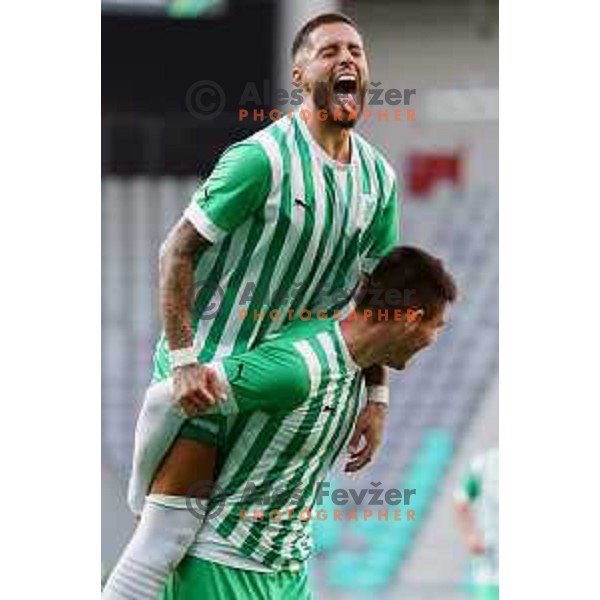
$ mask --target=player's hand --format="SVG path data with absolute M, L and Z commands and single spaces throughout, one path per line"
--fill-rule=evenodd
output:
M 375 454 L 381 445 L 383 438 L 384 427 L 387 416 L 388 409 L 385 404 L 371 402 L 367 402 L 358 418 L 349 446 L 350 457 L 345 466 L 345 471 L 350 473 L 358 471 L 373 460 Z M 362 447 L 359 445 L 364 437 Z
M 208 367 L 197 364 L 192 364 L 174 369 L 173 375 L 174 395 L 175 402 L 185 413 L 188 417 L 197 416 L 204 413 L 207 409 L 219 401 L 222 394 L 222 389 L 215 371 Z

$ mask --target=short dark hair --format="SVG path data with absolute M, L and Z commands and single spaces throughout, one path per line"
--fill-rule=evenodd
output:
M 358 31 L 358 29 L 354 21 L 349 17 L 341 13 L 322 13 L 307 21 L 297 33 L 293 41 L 291 50 L 292 58 L 293 60 L 296 56 L 297 52 L 302 48 L 307 45 L 308 39 L 311 33 L 316 29 L 322 25 L 340 22 L 348 24 Z
M 417 248 L 406 246 L 398 246 L 382 259 L 357 292 L 357 303 L 359 308 L 384 309 L 423 309 L 427 320 L 431 318 L 448 302 L 453 302 L 457 296 L 457 288 L 453 277 L 445 268 L 443 262 L 424 251 Z

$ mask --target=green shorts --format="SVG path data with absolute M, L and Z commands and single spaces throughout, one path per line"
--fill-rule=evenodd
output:
M 191 439 L 207 445 L 222 448 L 225 442 L 225 434 L 226 428 L 225 421 L 225 417 L 220 415 L 207 415 L 200 417 L 190 418 L 185 421 L 179 432 L 179 437 L 185 439 Z
M 235 568 L 193 557 L 187 555 L 170 577 L 159 600 L 313 600 L 309 587 L 306 569 L 297 572 L 285 571 L 274 573 L 263 573 Z

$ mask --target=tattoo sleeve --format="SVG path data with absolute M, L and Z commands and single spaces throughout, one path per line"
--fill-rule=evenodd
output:
M 190 222 L 182 218 L 171 231 L 162 247 L 159 265 L 159 295 L 161 315 L 169 348 L 173 350 L 191 346 L 193 342 L 192 315 L 192 307 L 194 287 L 194 270 L 201 253 L 210 244 L 196 230 Z

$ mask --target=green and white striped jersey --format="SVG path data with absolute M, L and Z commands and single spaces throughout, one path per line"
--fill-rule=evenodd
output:
M 336 320 L 312 321 L 294 323 L 280 334 L 249 352 L 214 363 L 222 380 L 227 382 L 227 399 L 213 410 L 219 414 L 192 419 L 196 421 L 224 418 L 227 422 L 224 446 L 219 449 L 219 474 L 207 511 L 211 531 L 215 532 L 242 556 L 248 557 L 271 569 L 292 568 L 306 560 L 312 548 L 311 527 L 306 511 L 313 507 L 320 482 L 347 443 L 358 415 L 362 380 L 361 371 L 351 358 Z M 202 532 L 189 553 L 204 558 Z
M 474 558 L 473 563 L 474 579 L 480 583 L 498 583 L 499 547 L 499 460 L 498 447 L 488 450 L 475 457 L 471 462 L 461 487 L 457 491 L 457 497 L 472 504 L 475 513 L 478 527 L 482 534 L 486 549 L 485 556 Z
M 370 272 L 380 258 L 399 243 L 397 184 L 393 170 L 381 154 L 356 133 L 351 132 L 351 163 L 343 164 L 333 161 L 313 139 L 306 125 L 296 113 L 292 119 L 285 117 L 230 148 L 223 154 L 212 173 L 194 195 L 184 215 L 212 245 L 201 256 L 196 267 L 193 312 L 196 350 L 202 363 L 248 350 L 297 316 L 301 309 L 313 311 L 324 309 L 331 315 L 334 309 L 347 308 L 351 293 L 358 281 L 360 270 Z M 169 377 L 171 371 L 167 342 L 163 333 L 155 352 L 154 381 Z M 277 319 L 269 316 L 274 309 L 280 310 L 283 318 Z M 248 317 L 241 318 L 240 310 L 248 311 Z

